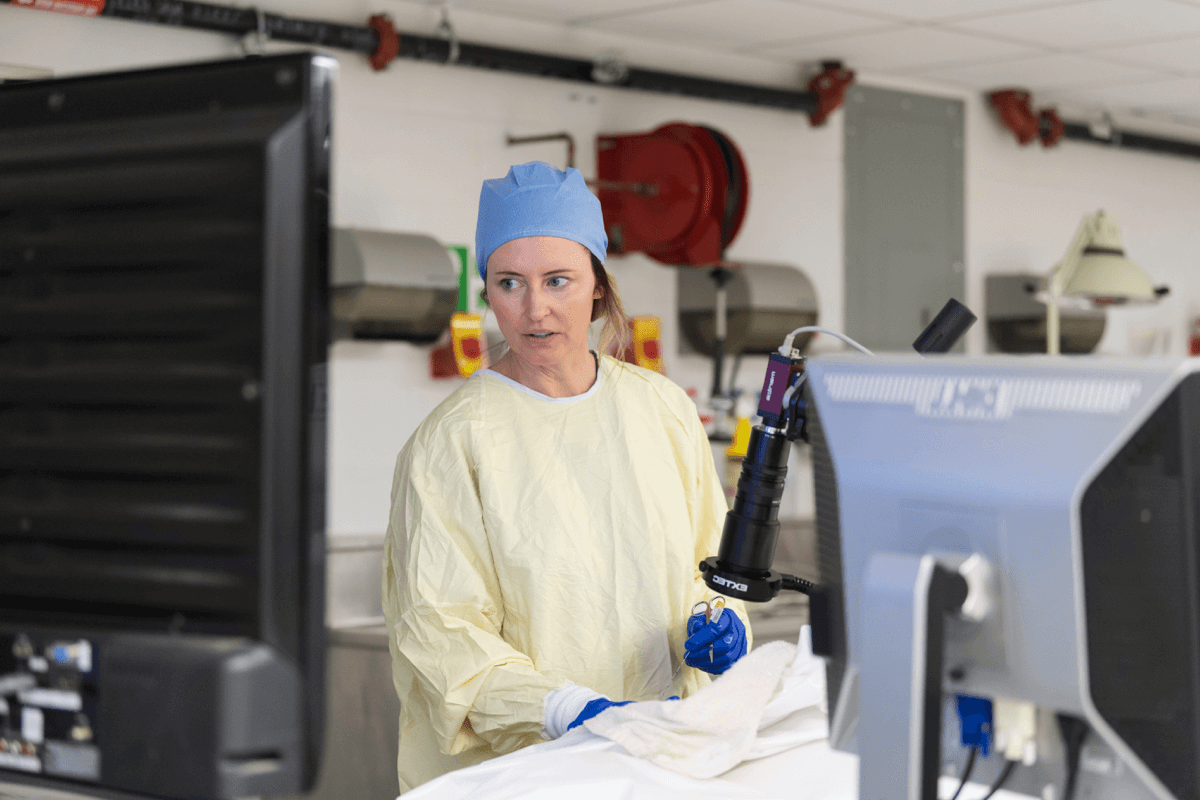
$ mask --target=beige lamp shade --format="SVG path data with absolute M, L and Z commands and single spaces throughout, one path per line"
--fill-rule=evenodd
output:
M 1148 276 L 1137 264 L 1125 257 L 1118 224 L 1102 210 L 1083 220 L 1063 260 L 1056 265 L 1048 279 L 1047 318 L 1047 353 L 1059 353 L 1059 303 L 1083 300 L 1095 306 L 1135 303 L 1151 303 L 1157 301 L 1163 290 L 1156 290 Z
M 1158 299 L 1155 289 L 1148 275 L 1134 262 L 1125 257 L 1118 224 L 1101 210 L 1091 220 L 1094 226 L 1092 234 L 1080 253 L 1077 267 L 1064 281 L 1061 290 L 1063 296 L 1084 297 L 1102 303 L 1152 302 Z
M 1085 296 L 1095 301 L 1120 303 L 1131 302 L 1152 302 L 1157 300 L 1155 289 L 1149 277 L 1137 264 L 1121 255 L 1109 254 L 1085 254 L 1081 259 L 1079 270 L 1074 279 L 1064 287 L 1064 294 L 1070 296 Z

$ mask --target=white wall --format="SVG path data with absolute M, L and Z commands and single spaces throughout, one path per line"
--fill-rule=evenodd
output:
M 968 279 L 978 308 L 983 309 L 983 283 L 986 273 L 1027 271 L 1045 273 L 1063 257 L 1083 216 L 1102 208 L 1120 223 L 1127 254 L 1145 269 L 1156 285 L 1170 285 L 1171 293 L 1155 306 L 1109 310 L 1105 334 L 1097 349 L 1103 354 L 1126 354 L 1135 346 L 1128 334 L 1160 328 L 1169 333 L 1167 353 L 1184 356 L 1190 321 L 1200 314 L 1200 252 L 1195 245 L 1200 218 L 1200 161 L 1104 148 L 1092 144 L 1064 141 L 1054 148 L 1020 147 L 1012 136 L 997 123 L 983 102 L 973 101 L 968 116 L 967 238 L 969 251 Z M 975 332 L 975 347 L 983 348 L 982 330 Z M 1191 135 L 1200 141 L 1200 130 Z
M 931 84 L 867 73 L 858 75 L 860 82 L 885 88 L 957 98 L 965 101 L 966 248 L 967 306 L 982 316 L 985 308 L 984 283 L 988 274 L 1022 272 L 1047 273 L 1064 255 L 1083 217 L 1103 208 L 1119 221 L 1127 254 L 1146 270 L 1156 285 L 1170 285 L 1172 293 L 1156 305 L 1110 309 L 1105 334 L 1097 348 L 1098 355 L 1126 355 L 1135 347 L 1128 334 L 1157 329 L 1169 330 L 1166 354 L 1183 357 L 1192 320 L 1200 315 L 1200 250 L 1189 244 L 1200 221 L 1200 161 L 1103 147 L 1064 140 L 1050 149 L 1035 143 L 1022 147 L 1000 123 L 983 96 Z M 979 354 L 986 350 L 986 326 L 977 323 L 967 335 L 968 353 Z M 1200 141 L 1200 130 L 1176 128 L 1158 134 Z M 1128 124 L 1135 130 L 1139 121 L 1117 117 L 1118 124 Z
M 565 150 L 554 144 L 507 148 L 504 136 L 569 130 L 577 140 L 577 167 L 593 175 L 596 134 L 647 130 L 671 120 L 716 126 L 736 142 L 748 162 L 752 189 L 748 216 L 730 256 L 792 263 L 803 268 L 817 287 L 823 324 L 839 330 L 842 323 L 842 115 L 816 130 L 800 114 L 403 61 L 375 74 L 356 54 L 329 52 L 342 63 L 335 101 L 333 224 L 428 233 L 449 244 L 473 244 L 475 206 L 481 180 L 502 175 L 510 164 L 537 158 L 562 164 Z M 967 300 L 982 314 L 984 275 L 995 271 L 1045 271 L 1061 257 L 1081 217 L 1103 206 L 1122 223 L 1128 252 L 1147 268 L 1156 282 L 1171 284 L 1174 295 L 1155 309 L 1115 311 L 1100 348 L 1106 352 L 1124 352 L 1129 325 L 1170 325 L 1173 352 L 1182 353 L 1186 316 L 1200 314 L 1200 283 L 1193 231 L 1200 216 L 1200 162 L 1106 150 L 1067 142 L 1055 149 L 1021 148 L 996 122 L 980 97 L 863 74 L 864 83 L 959 97 L 967 102 Z M 333 535 L 379 533 L 385 525 L 394 456 L 422 418 L 458 384 L 428 378 L 428 348 L 404 344 L 343 343 L 334 347 L 331 366 L 330 531 Z M 239 48 L 223 36 L 101 19 L 82 20 L 0 5 L 0 63 L 52 69 L 61 74 L 237 55 Z M 548 50 L 556 46 L 587 53 L 607 49 L 638 64 L 798 88 L 788 69 L 760 62 L 540 26 L 460 13 L 454 18 L 463 38 Z M 675 272 L 641 256 L 609 260 L 630 313 L 662 316 L 668 374 L 683 385 L 707 389 L 710 367 L 701 357 L 680 357 L 674 321 Z M 386 3 L 400 27 L 428 34 L 436 22 L 435 11 L 412 4 Z M 323 16 L 319 1 L 261 3 L 285 14 Z M 811 497 L 794 482 L 784 513 L 811 514 Z M 755 392 L 762 379 L 762 361 L 746 362 L 738 384 Z M 978 324 L 968 337 L 969 352 L 984 351 L 984 327 Z M 340 21 L 359 22 L 372 10 L 364 1 L 360 16 Z M 816 342 L 816 351 L 835 346 L 828 338 Z
M 593 141 L 598 133 L 647 130 L 673 119 L 705 123 L 726 132 L 742 149 L 751 169 L 752 203 L 743 229 L 730 256 L 787 262 L 805 267 L 832 310 L 825 319 L 839 325 L 840 307 L 841 132 L 839 122 L 815 131 L 797 114 L 419 64 L 395 63 L 387 75 L 370 75 L 345 58 L 338 100 L 335 211 L 336 224 L 428 232 L 448 243 L 473 245 L 475 210 L 481 179 L 502 176 L 510 164 L 537 158 L 563 165 L 566 150 L 560 143 L 507 148 L 505 136 L 568 130 L 577 140 L 577 166 L 587 175 L 595 174 Z M 333 411 L 338 424 L 332 443 L 331 531 L 362 532 L 376 523 L 386 492 L 391 456 L 440 395 L 454 388 L 428 380 L 417 349 L 355 345 L 335 347 Z M 675 272 L 644 257 L 631 256 L 608 261 L 630 314 L 656 314 L 668 322 L 674 319 Z M 708 388 L 709 365 L 699 357 L 679 358 L 675 326 L 667 323 L 663 334 L 669 374 L 682 384 Z M 387 421 L 344 416 L 338 411 L 373 391 L 406 398 Z M 762 368 L 746 366 L 741 377 L 746 385 L 761 383 Z M 393 354 L 403 352 L 412 369 L 401 374 L 392 365 Z M 352 487 L 341 464 L 357 461 Z M 341 354 L 354 351 L 353 374 Z

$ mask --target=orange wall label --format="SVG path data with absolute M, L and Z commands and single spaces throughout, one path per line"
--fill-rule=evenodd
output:
M 105 0 L 12 0 L 13 4 L 17 6 L 58 13 L 80 16 L 91 17 L 98 16 L 104 8 Z
M 458 312 L 451 317 L 450 327 L 453 351 L 459 374 L 464 377 L 468 377 L 483 366 L 483 354 L 481 346 L 482 330 L 482 316 Z
M 656 316 L 637 316 L 632 319 L 633 339 L 633 363 L 650 370 L 665 374 L 661 357 L 660 336 L 660 319 Z

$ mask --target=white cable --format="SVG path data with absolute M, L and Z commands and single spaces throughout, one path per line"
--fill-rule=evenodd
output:
M 807 372 L 802 372 L 799 381 L 795 384 L 788 387 L 783 396 L 782 401 L 783 408 L 788 408 L 792 398 L 800 389 L 807 378 Z
M 841 340 L 868 356 L 874 356 L 872 352 L 846 335 L 818 326 L 804 326 L 794 330 L 785 337 L 784 344 L 780 347 L 778 352 L 785 356 L 790 356 L 793 341 L 796 336 L 802 333 L 813 332 L 825 333 Z

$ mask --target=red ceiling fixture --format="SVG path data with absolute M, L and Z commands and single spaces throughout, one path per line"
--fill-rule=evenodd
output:
M 817 105 L 809 114 L 810 124 L 815 127 L 823 125 L 830 114 L 837 110 L 843 104 L 846 90 L 856 77 L 853 71 L 844 68 L 841 61 L 824 61 L 822 65 L 822 71 L 812 78 L 806 90 L 817 97 Z
M 378 71 L 382 70 L 393 60 L 397 57 L 399 50 L 399 37 L 392 21 L 388 16 L 381 14 L 369 17 L 368 26 L 378 34 L 378 47 L 369 57 L 369 63 L 373 70 Z
M 1030 105 L 1031 98 L 1029 92 L 1018 90 L 993 91 L 989 96 L 989 101 L 999 114 L 1001 120 L 1014 134 L 1021 145 L 1026 145 L 1036 137 L 1038 128 L 1038 120 Z
M 1002 90 L 993 92 L 988 95 L 989 102 L 998 112 L 1001 120 L 1014 134 L 1021 145 L 1025 145 L 1038 138 L 1046 148 L 1059 143 L 1065 132 L 1065 126 L 1055 109 L 1046 108 L 1036 112 L 1031 108 L 1031 94 L 1024 90 Z
M 105 0 L 9 0 L 14 6 L 77 16 L 92 17 L 100 15 L 104 11 Z
M 716 266 L 722 261 L 726 249 L 740 230 L 748 205 L 749 181 L 743 158 L 731 139 L 710 127 L 671 122 L 648 133 L 597 136 L 597 180 L 592 182 L 600 199 L 611 253 L 643 252 L 664 264 L 682 266 Z

